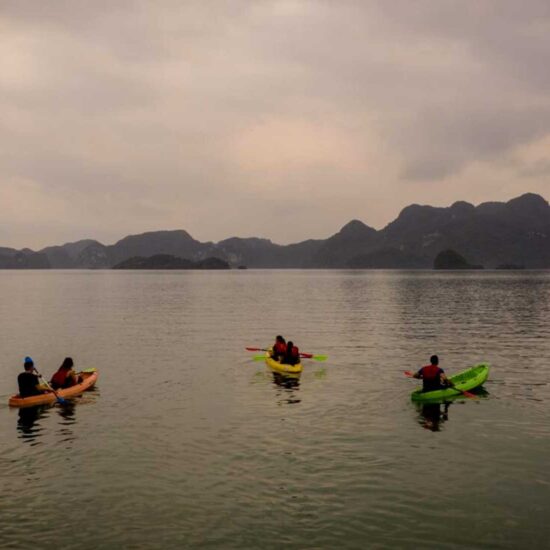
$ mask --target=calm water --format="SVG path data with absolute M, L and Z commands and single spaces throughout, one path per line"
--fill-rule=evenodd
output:
M 548 548 L 550 491 L 550 272 L 255 271 L 226 272 L 0 271 L 0 488 L 0 548 L 11 548 L 233 548 Z M 32 355 L 38 368 L 49 376 L 67 354 L 82 368 L 97 367 L 101 373 L 97 388 L 68 406 L 21 413 L 7 407 L 8 396 L 16 391 L 16 379 L 23 356 Z M 452 402 L 444 419 L 438 411 L 418 409 L 408 396 L 416 384 L 401 373 L 424 364 L 436 352 L 448 374 L 484 360 L 493 365 L 485 398 Z M 308 361 L 299 381 L 278 380 L 244 348 L 269 344 L 278 332 L 293 339 L 303 351 L 330 355 L 326 363 Z

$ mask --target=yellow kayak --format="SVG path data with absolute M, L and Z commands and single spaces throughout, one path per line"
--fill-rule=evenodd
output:
M 287 364 L 279 362 L 270 357 L 270 352 L 266 352 L 266 356 L 265 360 L 268 367 L 270 367 L 273 371 L 278 372 L 284 374 L 296 374 L 301 373 L 303 368 L 301 363 L 294 365 Z

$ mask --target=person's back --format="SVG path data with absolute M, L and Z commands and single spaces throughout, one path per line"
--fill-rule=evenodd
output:
M 18 377 L 19 395 L 23 398 L 42 394 L 46 389 L 40 383 L 40 379 L 34 372 L 34 364 L 31 358 L 27 357 L 24 362 L 24 367 L 25 371 L 19 374 Z
M 22 398 L 40 394 L 42 392 L 36 388 L 40 383 L 38 376 L 31 372 L 26 371 L 19 374 L 18 377 L 19 394 Z
M 284 358 L 283 363 L 291 365 L 295 365 L 299 363 L 300 359 L 299 348 L 295 346 L 292 341 L 289 341 L 287 345 L 286 352 Z
M 278 335 L 276 339 L 275 343 L 273 347 L 271 357 L 280 362 L 283 358 L 286 353 L 287 346 L 285 340 L 282 336 Z
M 436 355 L 432 355 L 430 359 L 430 364 L 422 367 L 413 377 L 422 379 L 423 383 L 423 391 L 426 392 L 438 390 L 448 386 L 448 381 L 443 370 L 439 366 L 439 360 Z
M 72 368 L 74 364 L 72 358 L 67 357 L 59 368 L 57 372 L 53 375 L 50 383 L 55 390 L 60 389 L 67 388 L 72 386 L 78 383 L 77 375 Z

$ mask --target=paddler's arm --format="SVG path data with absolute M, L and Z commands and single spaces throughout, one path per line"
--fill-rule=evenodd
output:
M 415 373 L 414 373 L 412 377 L 417 379 L 421 379 L 422 377 L 422 375 L 421 370 L 420 370 Z
M 54 391 L 53 390 L 53 389 L 44 382 L 40 375 L 37 375 L 39 382 L 35 387 L 37 391 L 49 393 Z
M 454 387 L 454 383 L 448 378 L 446 376 L 443 372 L 441 372 L 440 377 L 441 382 L 448 387 Z

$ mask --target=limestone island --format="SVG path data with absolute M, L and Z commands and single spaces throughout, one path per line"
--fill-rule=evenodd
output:
M 112 269 L 131 269 L 154 270 L 195 270 L 218 269 L 230 269 L 229 264 L 225 261 L 214 257 L 210 257 L 203 260 L 194 261 L 166 254 L 159 254 L 148 257 L 135 256 L 121 262 L 113 266 Z
M 471 269 L 485 269 L 480 265 L 472 265 L 461 255 L 455 251 L 450 249 L 439 252 L 434 261 L 434 270 L 448 270 Z

